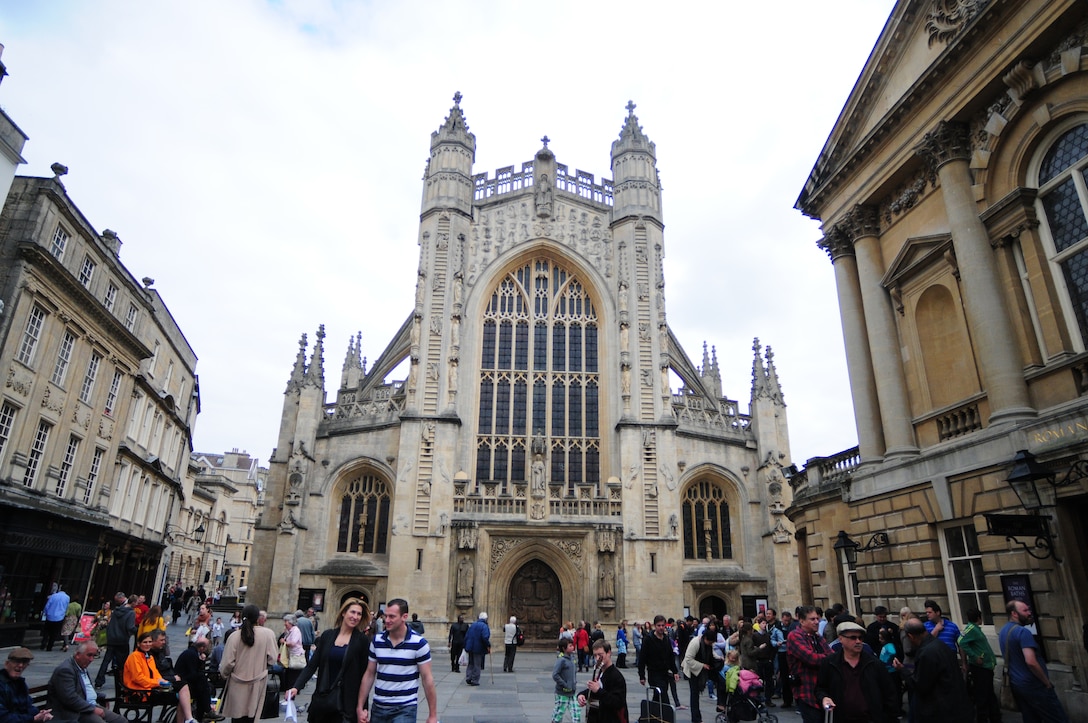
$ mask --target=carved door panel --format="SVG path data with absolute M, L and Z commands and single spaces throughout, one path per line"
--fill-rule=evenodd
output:
M 551 648 L 558 638 L 562 614 L 562 590 L 558 577 L 548 565 L 537 559 L 522 566 L 514 576 L 509 587 L 510 615 L 516 616 L 525 636 L 527 646 Z M 507 621 L 502 618 L 502 625 Z

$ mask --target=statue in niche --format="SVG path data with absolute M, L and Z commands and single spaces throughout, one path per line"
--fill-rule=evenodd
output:
M 678 533 L 679 521 L 677 513 L 673 512 L 670 516 L 668 521 L 669 535 L 672 538 L 678 538 Z
M 622 314 L 628 311 L 628 285 L 625 280 L 621 280 L 619 286 L 619 309 Z
M 534 434 L 532 441 L 532 453 L 535 455 L 543 455 L 546 451 L 546 445 L 544 437 L 541 430 L 538 429 Z
M 615 573 L 614 566 L 611 555 L 607 555 L 602 558 L 601 569 L 599 573 L 599 597 L 603 600 L 615 600 Z
M 454 315 L 451 319 L 451 332 L 450 336 L 451 340 L 451 346 L 456 347 L 460 347 L 460 318 Z
M 629 324 L 624 323 L 620 327 L 620 331 L 621 351 L 625 352 L 629 351 Z
M 440 335 L 442 331 L 442 321 L 441 317 L 437 316 L 432 316 L 430 322 L 430 328 L 431 334 L 436 335 Z
M 455 305 L 459 305 L 462 303 L 463 291 L 463 274 L 459 271 L 454 274 L 453 297 L 453 301 Z
M 639 338 L 641 342 L 650 342 L 650 337 L 649 324 L 645 322 L 639 322 Z
M 553 194 L 552 189 L 552 185 L 547 174 L 542 174 L 538 180 L 535 189 L 534 198 L 537 216 L 541 218 L 549 218 L 552 214 Z
M 468 556 L 462 556 L 458 564 L 457 571 L 456 593 L 458 597 L 471 598 L 473 594 L 475 572 L 474 567 Z
M 531 468 L 531 486 L 533 497 L 543 497 L 546 493 L 546 466 L 541 455 L 537 453 Z
M 444 536 L 449 528 L 449 518 L 448 513 L 444 512 L 440 514 L 439 524 L 436 528 L 436 535 L 440 536 Z
M 622 395 L 629 396 L 631 392 L 631 371 L 629 365 L 625 365 L 622 370 L 621 379 L 621 385 Z

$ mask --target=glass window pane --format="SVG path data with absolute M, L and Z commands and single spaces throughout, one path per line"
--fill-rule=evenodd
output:
M 518 435 L 523 435 L 526 433 L 527 411 L 527 387 L 524 379 L 520 379 L 515 382 L 514 388 L 513 409 L 512 419 L 513 425 L 513 434 Z
M 546 409 L 547 389 L 544 381 L 539 380 L 534 384 L 533 395 L 533 414 L 532 435 L 543 434 L 546 426 Z
M 513 330 L 512 325 L 508 320 L 501 323 L 499 331 L 498 356 L 497 369 L 511 369 L 512 345 L 512 336 Z
M 586 409 L 585 415 L 586 421 L 586 436 L 595 438 L 599 436 L 599 429 L 598 418 L 599 414 L 598 403 L 598 389 L 595 383 L 591 382 L 587 385 L 585 393 Z
M 972 555 L 980 555 L 981 553 L 979 548 L 976 529 L 971 525 L 966 525 L 961 528 L 965 539 L 967 554 Z
M 495 434 L 507 434 L 509 430 L 510 404 L 510 385 L 508 381 L 503 380 L 498 383 L 496 391 Z
M 957 590 L 974 590 L 974 581 L 970 561 L 966 560 L 960 560 L 951 562 L 954 584 Z
M 511 479 L 514 481 L 524 481 L 527 479 L 526 474 L 526 456 L 525 449 L 520 447 L 511 450 Z
M 568 369 L 572 371 L 582 371 L 582 336 L 583 330 L 581 326 L 577 325 L 570 326 L 569 341 L 569 362 Z
M 581 386 L 576 382 L 571 384 L 568 393 L 568 435 L 574 437 L 582 435 L 582 393 Z
M 552 369 L 556 371 L 561 371 L 566 369 L 566 327 L 561 324 L 556 324 L 553 329 L 552 340 Z
M 493 426 L 493 383 L 486 379 L 481 381 L 480 392 L 479 419 L 479 434 L 491 434 Z
M 558 437 L 565 436 L 565 411 L 566 391 L 563 386 L 557 384 L 552 391 L 552 430 L 551 434 Z
M 1042 201 L 1056 250 L 1060 252 L 1072 246 L 1088 236 L 1088 223 L 1072 178 L 1070 177 L 1044 195 Z
M 966 549 L 964 545 L 963 538 L 959 527 L 950 527 L 945 529 L 945 534 L 949 557 L 963 557 L 966 553 Z
M 495 369 L 495 323 L 492 321 L 485 321 L 483 328 L 483 336 L 481 365 L 483 369 Z
M 588 326 L 585 330 L 585 367 L 587 372 L 597 372 L 598 368 L 597 329 L 595 326 Z
M 1044 184 L 1088 154 L 1088 123 L 1073 129 L 1064 134 L 1051 148 L 1044 157 L 1040 171 L 1040 185 Z
M 528 356 L 529 346 L 528 342 L 529 334 L 529 327 L 527 323 L 522 322 L 517 324 L 516 331 L 516 337 L 515 344 L 516 348 L 515 363 L 514 368 L 520 370 L 524 370 L 528 369 Z
M 1061 266 L 1070 297 L 1070 301 L 1074 311 L 1082 339 L 1088 340 L 1088 248 L 1075 254 L 1064 261 Z
M 481 445 L 478 449 L 477 455 L 476 478 L 478 483 L 489 481 L 491 479 L 490 470 L 490 462 L 491 460 L 490 449 L 486 446 Z

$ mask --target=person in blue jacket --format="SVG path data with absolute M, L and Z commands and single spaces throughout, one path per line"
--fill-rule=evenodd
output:
M 473 686 L 478 686 L 485 659 L 491 648 L 490 641 L 490 629 L 487 623 L 488 616 L 486 612 L 480 612 L 477 621 L 470 626 L 465 641 L 465 650 L 468 654 L 468 663 L 466 675 L 466 684 Z

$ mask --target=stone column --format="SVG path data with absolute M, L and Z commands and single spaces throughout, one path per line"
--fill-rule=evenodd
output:
M 988 233 L 977 212 L 969 166 L 970 146 L 967 125 L 943 120 L 935 130 L 927 134 L 915 151 L 930 163 L 937 172 L 961 279 L 967 324 L 977 347 L 980 371 L 990 408 L 989 425 L 1012 419 L 1034 418 L 1037 414 L 1030 404 L 1020 351 L 1012 324 Z
M 876 208 L 869 206 L 857 206 L 838 227 L 853 242 L 864 313 L 886 450 L 885 457 L 892 458 L 917 454 L 898 333 L 891 298 L 881 281 L 885 271 L 879 239 L 879 223 Z
M 834 268 L 841 322 L 843 331 L 850 384 L 862 463 L 881 460 L 885 451 L 885 441 L 881 421 L 872 360 L 853 245 L 845 235 L 834 228 L 819 244 L 828 254 Z

